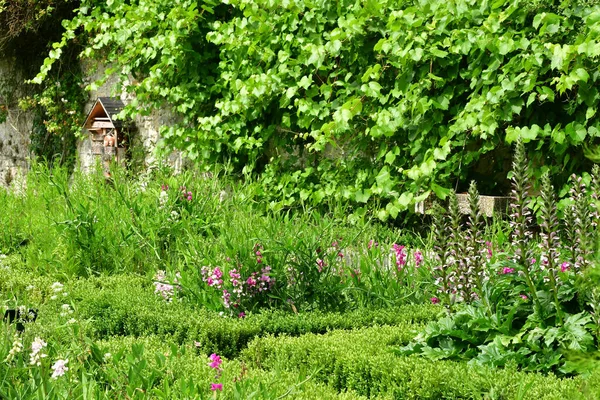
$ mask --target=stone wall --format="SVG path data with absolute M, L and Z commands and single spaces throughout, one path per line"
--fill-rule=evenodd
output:
M 33 112 L 24 112 L 18 108 L 18 99 L 26 94 L 22 75 L 15 67 L 16 63 L 12 59 L 0 56 L 0 104 L 8 103 L 8 115 L 6 121 L 0 124 L 0 186 L 10 186 L 17 179 L 25 175 L 29 167 L 30 153 L 30 135 L 33 124 Z M 172 124 L 176 121 L 172 115 L 164 110 L 157 110 L 150 115 L 136 118 L 134 122 L 134 145 L 144 152 L 143 162 L 146 168 L 150 168 L 158 163 L 154 150 L 160 138 L 159 133 L 161 126 Z M 91 171 L 94 167 L 96 160 L 92 154 L 91 142 L 85 134 L 86 139 L 80 141 L 77 148 L 78 162 L 78 167 L 87 172 Z M 116 83 L 114 79 L 109 80 L 96 91 L 90 92 L 84 111 L 87 114 L 99 96 L 115 96 L 113 89 Z M 100 68 L 84 63 L 81 68 L 88 73 L 86 83 L 92 82 L 103 76 L 104 68 Z M 177 170 L 181 170 L 183 163 L 180 153 L 174 151 L 165 161 Z M 123 94 L 117 94 L 126 104 L 130 99 Z M 2 92 L 2 87 L 11 89 Z
M 29 112 L 24 112 L 18 108 L 17 102 L 19 97 L 25 94 L 23 85 L 19 84 L 24 81 L 22 75 L 14 66 L 15 64 L 14 60 L 8 59 L 0 59 L 0 103 L 8 102 L 8 113 L 5 122 L 0 124 L 0 186 L 8 186 L 24 175 L 28 169 L 30 156 L 29 152 L 30 134 L 33 123 L 33 115 Z
M 170 125 L 176 122 L 174 117 L 168 112 L 164 110 L 156 110 L 148 116 L 138 116 L 133 123 L 133 141 L 132 145 L 141 147 L 145 155 L 143 161 L 146 168 L 151 168 L 158 163 L 154 150 L 160 138 L 160 127 Z M 108 80 L 95 91 L 90 92 L 89 97 L 84 110 L 86 114 L 90 111 L 98 97 L 118 97 L 126 104 L 132 99 L 123 93 L 115 93 L 114 88 L 117 80 L 113 78 Z M 84 171 L 89 171 L 95 168 L 95 163 L 98 159 L 92 154 L 91 141 L 86 132 L 85 140 L 80 141 L 78 145 L 79 167 Z M 104 75 L 105 68 L 101 66 L 97 67 L 84 63 L 82 69 L 88 73 L 84 83 L 88 84 L 102 78 Z M 173 152 L 165 161 L 170 165 L 174 167 L 176 171 L 181 170 L 183 164 L 183 160 L 179 152 Z

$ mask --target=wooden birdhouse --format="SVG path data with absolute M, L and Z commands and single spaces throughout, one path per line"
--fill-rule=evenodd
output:
M 128 132 L 127 125 L 122 121 L 116 119 L 117 114 L 121 112 L 125 106 L 123 102 L 119 99 L 107 97 L 99 97 L 91 109 L 85 121 L 84 128 L 89 131 L 91 142 L 93 156 L 98 157 L 102 162 L 106 176 L 110 176 L 109 167 L 111 162 L 123 163 L 125 159 L 125 153 L 128 140 Z

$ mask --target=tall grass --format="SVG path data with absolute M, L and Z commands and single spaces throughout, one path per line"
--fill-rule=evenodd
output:
M 33 164 L 25 186 L 21 191 L 0 191 L 0 202 L 4 212 L 0 213 L 0 253 L 19 255 L 28 269 L 38 274 L 59 277 L 85 277 L 102 274 L 135 273 L 151 279 L 161 269 L 171 281 L 178 274 L 178 295 L 213 309 L 223 309 L 222 288 L 207 287 L 201 272 L 203 266 L 222 269 L 226 286 L 229 282 L 229 271 L 235 269 L 244 281 L 268 265 L 271 269 L 269 290 L 239 304 L 240 310 L 277 306 L 291 310 L 308 309 L 344 309 L 348 307 L 375 306 L 424 301 L 432 289 L 427 267 L 418 274 L 401 273 L 397 269 L 390 251 L 392 243 L 403 244 L 412 233 L 364 219 L 348 218 L 350 210 L 343 204 L 332 204 L 327 210 L 297 209 L 274 211 L 260 203 L 261 182 L 244 182 L 217 172 L 209 174 L 194 170 L 175 175 L 168 167 L 134 179 L 123 170 L 114 170 L 112 181 L 106 181 L 100 171 L 86 175 L 57 167 L 51 169 L 41 164 Z M 369 249 L 368 244 L 371 240 L 381 244 Z M 261 252 L 260 263 L 256 254 L 259 248 Z

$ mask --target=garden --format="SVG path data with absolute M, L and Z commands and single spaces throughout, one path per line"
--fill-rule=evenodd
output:
M 349 209 L 340 204 L 326 212 L 315 209 L 264 211 L 256 200 L 260 182 L 240 183 L 216 172 L 210 175 L 187 172 L 174 176 L 168 168 L 134 179 L 117 169 L 108 184 L 102 174 L 72 176 L 64 169 L 34 165 L 25 189 L 1 192 L 2 308 L 14 311 L 13 323 L 5 323 L 0 341 L 1 374 L 0 393 L 3 398 L 316 398 L 481 398 L 499 399 L 554 398 L 596 398 L 600 390 L 600 372 L 597 361 L 600 299 L 597 268 L 599 171 L 571 178 L 569 191 L 560 202 L 547 174 L 543 176 L 539 196 L 531 197 L 530 174 L 523 142 L 517 142 L 512 171 L 512 196 L 507 216 L 482 217 L 476 183 L 470 184 L 468 215 L 462 215 L 456 195 L 433 205 L 421 231 L 409 231 L 368 219 L 348 219 Z
M 6 179 L 0 193 L 0 399 L 600 399 L 600 120 L 599 113 L 600 3 L 596 0 L 377 0 L 200 0 L 0 0 L 0 53 L 20 68 L 21 83 L 0 77 L 0 129 L 10 122 L 15 110 L 32 116 L 26 177 Z M 110 85 L 124 108 L 93 120 L 100 128 L 92 133 L 83 128 L 89 94 Z M 150 119 L 158 112 L 170 115 L 152 150 L 140 133 L 109 138 L 102 127 L 118 128 Z M 102 158 L 86 172 L 79 168 L 82 144 L 95 134 L 97 144 L 123 150 L 121 163 Z M 483 210 L 484 195 L 501 196 L 507 202 L 490 213 Z M 9 140 L 0 141 L 1 162 L 9 159 Z M 177 168 L 166 162 L 175 150 L 185 162 Z

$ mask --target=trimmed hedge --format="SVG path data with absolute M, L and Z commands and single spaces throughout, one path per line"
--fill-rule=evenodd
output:
M 319 379 L 338 390 L 353 390 L 362 395 L 373 397 L 385 394 L 399 399 L 438 399 L 455 398 L 478 399 L 482 398 L 505 399 L 598 399 L 600 391 L 597 378 L 586 380 L 580 377 L 569 379 L 560 379 L 553 376 L 521 372 L 511 369 L 493 369 L 448 361 L 432 361 L 416 357 L 397 356 L 391 351 L 398 345 L 408 342 L 411 338 L 402 327 L 372 327 L 353 331 L 336 331 L 320 336 L 309 334 L 298 337 L 267 337 L 254 340 L 243 353 L 243 359 L 253 366 L 268 369 L 321 368 Z
M 90 319 L 92 328 L 91 335 L 98 338 L 105 338 L 117 335 L 145 336 L 150 335 L 170 336 L 177 343 L 200 341 L 205 352 L 218 352 L 228 357 L 233 357 L 246 347 L 248 342 L 255 337 L 267 334 L 280 335 L 300 335 L 311 332 L 321 334 L 334 329 L 347 329 L 376 325 L 400 325 L 405 329 L 410 329 L 413 324 L 419 324 L 435 319 L 441 308 L 429 305 L 411 305 L 394 309 L 372 310 L 363 309 L 345 313 L 333 313 L 311 312 L 297 315 L 276 311 L 253 314 L 243 319 L 223 317 L 216 313 L 199 309 L 177 302 L 167 303 L 159 296 L 154 294 L 149 281 L 142 278 L 127 275 L 116 277 L 104 277 L 78 281 L 72 290 L 72 296 L 77 312 L 77 318 L 81 320 Z

